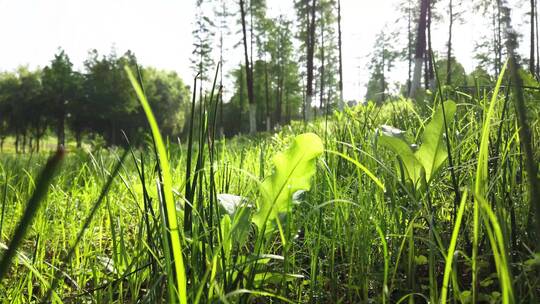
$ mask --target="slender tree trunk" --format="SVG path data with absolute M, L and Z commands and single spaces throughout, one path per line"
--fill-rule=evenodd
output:
M 427 35 L 428 47 L 427 54 L 426 58 L 428 59 L 428 70 L 429 74 L 428 81 L 428 89 L 433 90 L 434 90 L 435 86 L 435 85 L 434 62 L 432 44 L 431 28 L 432 22 L 432 1 L 429 1 L 428 9 L 427 30 Z
M 415 64 L 412 83 L 409 98 L 415 98 L 418 90 L 420 87 L 422 70 L 422 66 L 424 59 L 424 54 L 426 47 L 426 18 L 429 2 L 428 0 L 420 0 L 420 17 L 418 23 L 415 52 Z
M 76 141 L 77 148 L 81 148 L 82 146 L 82 131 L 79 129 L 77 129 L 75 133 Z
M 291 121 L 291 106 L 289 97 L 289 93 L 287 89 L 285 89 L 285 93 L 286 111 L 286 120 L 289 125 Z
M 223 43 L 223 20 L 220 29 L 220 65 L 221 67 L 219 71 L 220 71 L 220 88 L 219 92 L 220 112 L 219 135 L 222 139 L 224 137 L 223 104 L 223 63 L 224 65 L 223 54 L 224 50 Z M 221 2 L 222 6 L 222 18 L 225 18 L 226 11 L 225 6 L 225 2 L 223 1 Z
M 241 18 L 243 38 L 245 61 L 246 78 L 248 95 L 249 107 L 249 116 L 250 134 L 255 134 L 257 130 L 256 121 L 256 112 L 257 106 L 254 99 L 253 82 L 253 72 L 252 67 L 250 63 L 247 42 L 246 19 L 244 3 L 244 0 L 240 0 Z
M 224 131 L 224 126 L 223 105 L 223 86 L 221 85 L 220 84 L 221 88 L 219 95 L 220 94 L 219 99 L 220 97 L 220 121 L 219 134 L 222 139 L 225 136 Z
M 254 39 L 253 22 L 253 0 L 248 0 L 249 2 L 250 23 L 250 56 L 251 70 L 253 71 L 253 48 L 254 42 L 253 44 Z
M 302 118 L 304 123 L 306 123 L 307 119 L 306 114 L 306 106 L 307 100 L 305 92 L 305 90 L 302 90 Z M 303 85 L 304 87 L 304 84 Z
M 316 0 L 312 0 L 311 3 L 309 15 L 308 20 L 307 43 L 307 76 L 306 99 L 306 112 L 305 110 L 307 120 L 309 120 L 309 115 L 311 107 L 313 97 L 314 59 L 315 35 L 315 20 L 316 4 Z M 308 2 L 309 4 L 309 0 L 305 0 Z
M 424 63 L 423 61 L 424 67 L 424 75 L 423 73 L 424 79 L 424 89 L 427 90 L 429 89 L 429 55 L 428 50 L 426 50 L 424 56 Z
M 58 144 L 57 142 L 58 147 L 64 147 L 65 145 L 65 113 L 64 102 L 62 99 L 60 103 L 60 108 L 57 119 L 57 134 Z
M 321 11 L 321 19 L 320 23 L 321 37 L 321 44 L 320 48 L 321 54 L 321 64 L 320 85 L 320 99 L 319 110 L 323 113 L 324 113 L 323 109 L 324 103 L 325 78 L 325 54 L 324 47 L 325 49 L 324 32 L 324 16 L 322 10 Z
M 244 109 L 245 99 L 244 91 L 244 86 L 246 82 L 244 80 L 244 74 L 241 70 L 240 73 L 240 99 L 239 97 L 240 107 L 239 105 L 240 110 L 238 114 L 239 128 L 239 133 L 241 133 L 243 132 L 242 121 L 242 117 L 243 117 L 242 113 Z M 240 63 L 240 70 L 242 65 Z
M 496 0 L 497 18 L 496 16 L 497 32 L 496 46 L 497 52 L 496 67 L 497 75 L 499 75 L 501 71 L 502 63 L 502 53 L 503 49 L 502 42 L 502 23 L 501 19 L 502 17 L 501 4 L 501 0 Z
M 26 153 L 26 131 L 24 131 L 22 135 L 23 140 L 22 141 L 22 152 L 23 154 Z
M 530 73 L 534 76 L 536 67 L 535 60 L 535 13 L 536 15 L 535 8 L 535 0 L 530 0 L 531 9 L 530 14 L 530 52 L 529 69 Z
M 280 66 L 279 70 L 278 75 L 276 90 L 276 99 L 275 120 L 275 124 L 278 125 L 282 125 L 281 115 L 282 113 L 282 96 L 281 91 L 282 93 L 283 79 L 281 63 L 280 61 Z
M 447 53 L 447 59 L 446 80 L 446 85 L 450 85 L 451 84 L 451 80 L 452 52 L 452 34 L 454 18 L 453 11 L 453 0 L 449 0 L 449 27 L 448 32 Z
M 339 84 L 340 98 L 340 102 L 338 107 L 341 112 L 344 108 L 343 83 L 343 71 L 342 50 L 342 40 L 341 19 L 341 0 L 338 0 L 338 42 L 339 64 Z
M 268 73 L 268 69 L 267 65 L 268 65 L 267 61 L 265 59 L 265 67 L 264 65 L 265 71 L 265 92 L 266 112 L 266 130 L 268 133 L 271 129 L 271 122 L 270 105 L 269 88 Z
M 383 44 L 383 49 L 382 54 L 383 52 L 381 67 L 381 87 L 382 91 L 381 98 L 381 103 L 383 103 L 386 99 L 386 93 L 385 95 L 386 89 L 385 70 L 385 57 L 384 55 L 386 52 L 385 46 Z
M 409 0 L 408 3 L 409 4 L 408 9 L 408 72 L 407 89 L 407 93 L 410 97 L 411 90 L 412 78 L 412 44 L 413 44 L 412 40 L 413 36 L 412 31 L 412 16 L 411 0 Z
M 537 4 L 537 0 L 534 0 L 535 12 L 535 34 L 536 62 L 536 66 L 535 70 L 536 72 L 536 76 L 540 75 L 540 54 L 539 35 L 538 16 Z
M 18 130 L 16 130 L 15 143 L 15 148 L 17 155 L 19 152 L 19 148 L 20 136 Z

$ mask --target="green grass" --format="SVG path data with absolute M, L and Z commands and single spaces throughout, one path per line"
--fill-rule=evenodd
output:
M 456 114 L 446 125 L 447 133 L 442 142 L 435 132 L 424 135 L 437 111 L 431 104 L 416 104 L 403 100 L 379 106 L 368 104 L 333 114 L 326 128 L 323 120 L 308 123 L 295 122 L 276 134 L 228 139 L 213 139 L 213 112 L 216 104 L 209 98 L 204 111 L 195 113 L 194 117 L 204 129 L 193 130 L 193 144 L 181 147 L 161 137 L 141 90 L 135 86 L 149 120 L 154 141 L 143 147 L 128 147 L 127 152 L 120 149 L 69 150 L 40 207 L 35 212 L 18 247 L 10 253 L 11 263 L 0 283 L 0 302 L 18 303 L 37 302 L 48 296 L 53 303 L 145 303 L 168 302 L 199 303 L 367 303 L 427 302 L 468 303 L 474 300 L 497 303 L 533 303 L 540 298 L 540 282 L 535 247 L 537 241 L 523 168 L 516 113 L 508 104 L 505 96 L 488 92 L 479 99 L 465 94 L 456 94 Z M 4 258 L 16 232 L 43 180 L 37 176 L 46 162 L 47 153 L 24 154 L 2 153 L 0 157 L 0 224 L 0 257 Z M 283 176 L 284 169 L 271 158 L 283 150 L 281 158 L 303 152 L 302 147 L 294 147 L 295 137 L 308 131 L 325 139 L 325 152 L 312 163 L 316 168 L 306 192 L 293 198 L 278 191 L 274 200 L 260 193 L 269 176 Z M 429 178 L 416 183 L 409 178 L 403 159 L 381 141 L 380 127 L 385 124 L 404 130 L 403 141 L 411 143 L 431 142 L 424 149 L 437 152 L 439 156 L 429 158 Z M 534 103 L 534 93 L 527 91 L 530 128 L 535 139 L 540 136 L 539 115 L 540 107 Z M 243 198 L 232 213 L 219 204 L 223 192 Z M 269 221 L 254 216 L 261 206 L 280 209 Z M 447 159 L 438 165 L 440 157 L 447 149 L 448 142 L 455 168 L 449 168 Z M 191 206 L 190 229 L 185 229 L 185 206 Z M 538 141 L 533 139 L 536 160 L 540 158 Z M 454 190 L 452 169 L 459 183 Z M 296 170 L 299 179 L 310 176 Z M 456 192 L 462 199 L 455 204 Z

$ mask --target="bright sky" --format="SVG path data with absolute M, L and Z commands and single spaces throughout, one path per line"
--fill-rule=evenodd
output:
M 192 33 L 195 11 L 194 0 L 95 0 L 91 1 L 73 0 L 0 0 L 0 28 L 2 29 L 0 55 L 0 70 L 13 70 L 20 65 L 28 65 L 32 68 L 47 65 L 59 47 L 64 48 L 77 68 L 81 68 L 89 50 L 95 48 L 102 54 L 108 54 L 114 46 L 119 55 L 128 49 L 132 50 L 143 65 L 152 66 L 163 69 L 176 70 L 187 83 L 191 83 L 193 73 L 190 67 L 190 58 L 192 50 Z M 369 75 L 367 64 L 376 33 L 395 24 L 398 15 L 396 8 L 396 0 L 342 0 L 343 24 L 344 95 L 346 99 L 354 99 L 363 98 Z M 480 36 L 478 18 L 472 18 L 473 22 L 466 25 L 458 25 L 455 29 L 455 54 L 469 72 L 475 65 L 471 53 L 476 39 Z M 275 16 L 282 14 L 294 17 L 291 0 L 267 0 L 270 15 Z M 445 19 L 434 31 L 434 50 L 444 51 L 447 37 Z M 241 49 L 226 54 L 229 64 L 226 68 L 241 61 Z M 393 77 L 401 81 L 406 80 L 406 70 L 401 66 L 394 71 Z M 239 26 L 231 19 L 231 27 Z M 232 45 L 237 41 L 227 41 Z

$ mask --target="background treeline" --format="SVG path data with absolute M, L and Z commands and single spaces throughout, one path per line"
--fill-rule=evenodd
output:
M 213 82 L 216 69 L 219 64 L 216 87 L 221 87 L 217 122 L 220 135 L 230 136 L 241 133 L 273 130 L 296 119 L 307 121 L 350 103 L 343 98 L 343 78 L 341 0 L 294 0 L 293 11 L 285 15 L 271 16 L 266 0 L 195 0 L 196 6 L 191 64 L 193 72 L 202 80 L 196 104 L 201 105 Z M 518 0 L 512 14 L 506 13 L 506 4 L 499 0 L 402 0 L 396 2 L 397 20 L 389 20 L 389 26 L 379 33 L 371 52 L 369 64 L 358 69 L 370 71 L 365 99 L 381 103 L 405 96 L 423 101 L 428 91 L 437 92 L 438 84 L 447 88 L 446 92 L 462 91 L 473 95 L 494 84 L 506 58 L 505 32 L 510 16 L 525 17 L 519 29 L 530 26 L 530 33 L 520 32 L 519 41 L 526 41 L 527 48 L 519 48 L 519 63 L 536 78 L 540 73 L 536 1 Z M 66 131 L 80 144 L 83 138 L 102 138 L 108 146 L 122 143 L 122 130 L 133 142 L 140 140 L 146 126 L 123 70 L 125 64 L 137 71 L 137 61 L 133 53 L 101 55 L 94 51 L 90 52 L 81 70 L 75 70 L 67 55 L 61 49 L 46 68 L 34 71 L 23 68 L 0 75 L 0 140 L 13 135 L 17 150 L 38 149 L 40 140 L 48 132 L 57 134 L 59 144 L 64 144 Z M 191 99 L 190 87 L 175 73 L 140 67 L 141 79 L 165 134 L 174 140 L 184 132 Z M 484 35 L 476 43 L 474 51 L 477 67 L 467 74 L 455 54 L 454 48 L 456 36 L 465 34 L 456 32 L 456 26 L 469 22 L 471 15 L 483 26 L 480 32 Z M 445 47 L 434 47 L 431 39 L 436 36 L 446 38 Z M 191 84 L 191 76 L 182 76 Z
M 342 39 L 342 0 L 294 0 L 292 6 L 295 11 L 271 17 L 265 0 L 195 0 L 198 6 L 193 34 L 195 38 L 192 61 L 193 71 L 210 80 L 215 63 L 235 66 L 232 72 L 221 76 L 220 85 L 227 76 L 234 86 L 223 89 L 232 95 L 230 110 L 237 113 L 236 120 L 223 122 L 231 133 L 270 130 L 295 118 L 309 120 L 345 105 L 357 103 L 361 99 L 343 100 L 343 59 L 342 44 L 352 43 Z M 439 84 L 451 91 L 462 91 L 469 94 L 476 94 L 493 85 L 507 57 L 505 30 L 509 24 L 517 24 L 519 42 L 527 46 L 518 49 L 518 62 L 536 78 L 540 72 L 539 58 L 537 0 L 518 0 L 507 3 L 501 0 L 395 0 L 395 20 L 387 20 L 386 25 L 377 36 L 373 46 L 361 46 L 371 49 L 367 64 L 358 67 L 360 73 L 369 72 L 364 99 L 379 103 L 395 100 L 403 96 L 416 100 L 425 100 L 427 91 L 436 92 Z M 472 34 L 478 37 L 473 46 L 473 56 L 476 66 L 467 73 L 455 54 L 456 38 Z M 223 56 L 234 50 L 242 56 L 239 63 L 229 62 L 232 56 Z M 459 32 L 460 26 L 474 22 L 475 26 L 467 27 L 475 33 Z M 507 13 L 508 5 L 512 5 L 512 13 Z M 346 62 L 349 66 L 357 62 Z M 512 15 L 516 20 L 510 21 Z
M 194 39 L 192 63 L 192 68 L 195 73 L 200 73 L 205 80 L 211 80 L 216 62 L 231 68 L 228 72 L 219 74 L 219 84 L 225 85 L 224 90 L 231 100 L 225 100 L 225 104 L 230 103 L 229 110 L 236 114 L 231 121 L 226 119 L 229 115 L 223 114 L 225 135 L 230 135 L 242 132 L 270 131 L 276 127 L 289 123 L 293 119 L 307 120 L 338 107 L 342 99 L 341 70 L 340 60 L 341 46 L 338 42 L 339 24 L 338 2 L 334 0 L 296 1 L 292 6 L 295 11 L 273 17 L 268 10 L 266 0 L 196 0 L 196 14 L 193 35 Z M 238 56 L 230 56 L 231 52 Z M 239 61 L 231 62 L 232 58 Z
M 7 136 L 13 136 L 15 140 L 15 148 L 17 152 L 24 152 L 28 150 L 39 151 L 42 138 L 49 132 L 54 132 L 58 140 L 58 144 L 65 145 L 66 133 L 72 135 L 80 148 L 84 136 L 105 141 L 106 145 L 115 145 L 125 143 L 122 132 L 125 132 L 129 139 L 136 142 L 143 139 L 146 122 L 144 115 L 139 107 L 130 84 L 122 66 L 127 65 L 137 70 L 137 61 L 134 54 L 129 51 L 119 57 L 113 52 L 106 56 L 100 56 L 95 50 L 90 52 L 82 71 L 76 71 L 67 54 L 61 49 L 47 67 L 33 71 L 21 66 L 16 72 L 5 72 L 0 75 L 0 145 L 2 147 Z M 140 68 L 140 78 L 164 133 L 171 136 L 180 135 L 184 127 L 185 115 L 190 98 L 190 90 L 176 73 L 157 70 L 153 68 Z

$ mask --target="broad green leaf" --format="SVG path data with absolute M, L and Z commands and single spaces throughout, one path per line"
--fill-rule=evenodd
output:
M 232 249 L 232 245 L 234 238 L 228 235 L 231 233 L 231 220 L 229 215 L 225 214 L 221 220 L 220 224 L 221 226 L 222 239 L 222 243 L 225 255 L 226 258 L 230 257 L 230 253 Z
M 248 202 L 247 198 L 236 195 L 223 193 L 217 195 L 218 202 L 224 212 L 221 222 L 222 225 L 228 225 L 226 228 L 222 227 L 223 238 L 232 246 L 233 242 L 237 242 L 241 246 L 243 246 L 247 240 L 250 228 L 251 221 L 250 220 L 252 213 L 253 206 Z
M 274 170 L 273 174 L 263 181 L 260 187 L 261 196 L 261 200 L 258 211 L 253 215 L 253 221 L 257 226 L 261 230 L 267 222 L 272 221 L 277 217 L 279 213 L 285 213 L 292 203 L 292 195 L 298 190 L 310 190 L 310 179 L 314 175 L 316 168 L 316 160 L 323 152 L 324 148 L 321 140 L 316 134 L 310 133 L 306 133 L 297 136 L 289 149 L 275 155 L 273 159 Z
M 443 135 L 445 131 L 445 125 L 444 121 L 446 116 L 446 123 L 449 124 L 453 119 L 456 109 L 456 104 L 452 101 L 446 101 L 444 104 L 444 116 L 442 106 L 439 106 L 435 112 L 430 122 L 426 126 L 422 136 L 422 143 L 415 155 L 416 157 L 423 166 L 425 171 L 426 182 L 429 182 L 436 172 L 448 157 L 447 149 L 445 145 Z
M 248 205 L 247 200 L 246 198 L 241 196 L 231 194 L 223 193 L 219 193 L 221 194 L 217 194 L 217 200 L 219 204 L 224 210 L 225 212 L 231 216 L 233 216 L 238 209 L 243 205 Z
M 412 183 L 415 188 L 416 188 L 420 185 L 419 182 L 422 176 L 422 164 L 418 161 L 411 148 L 403 139 L 396 137 L 390 136 L 383 134 L 380 139 L 380 143 L 387 147 L 395 153 L 402 161 L 405 168 L 406 174 L 409 179 Z
M 233 217 L 231 233 L 231 238 L 241 246 L 242 246 L 247 242 L 250 229 L 250 225 L 251 223 L 250 219 L 253 212 L 252 206 L 248 205 L 243 205 L 242 207 L 238 208 Z

